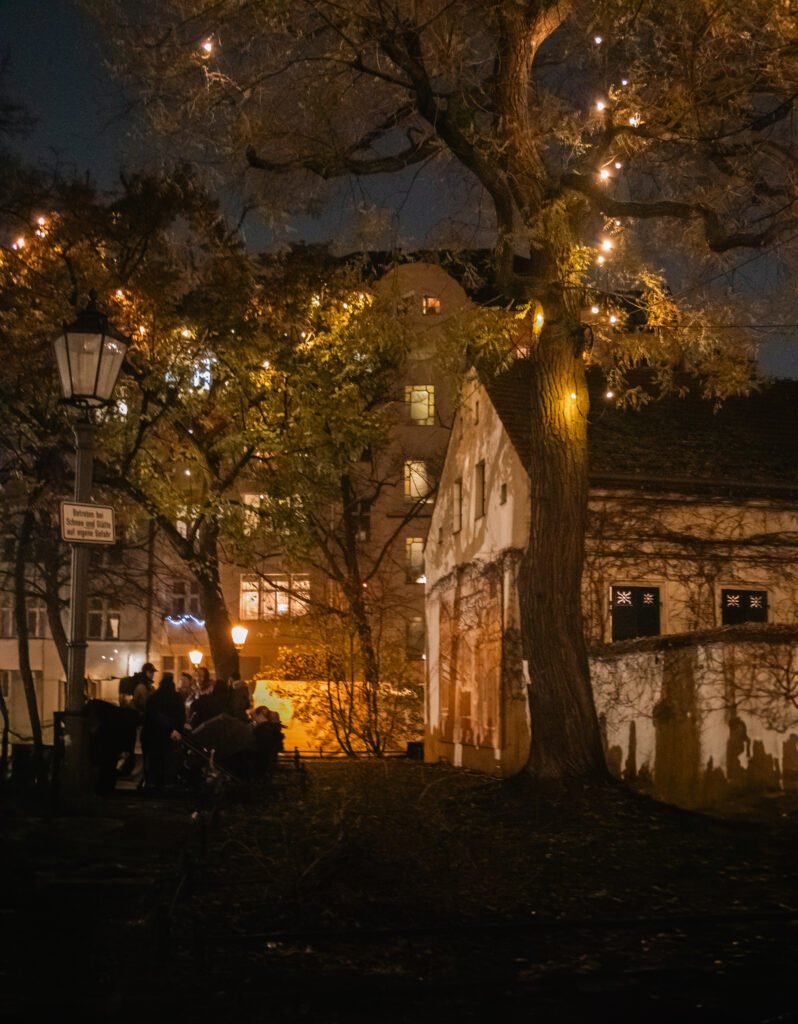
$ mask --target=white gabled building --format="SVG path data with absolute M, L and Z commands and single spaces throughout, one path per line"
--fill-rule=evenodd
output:
M 798 454 L 795 443 L 797 385 L 784 381 L 759 397 L 730 401 L 718 417 L 707 403 L 671 399 L 636 412 L 614 409 L 595 379 L 590 431 L 591 471 L 590 519 L 583 589 L 585 625 L 590 643 L 594 691 L 610 769 L 656 795 L 686 805 L 706 803 L 747 790 L 798 786 L 798 508 Z M 524 402 L 526 364 L 523 360 L 486 385 L 472 370 L 454 423 L 425 550 L 428 683 L 426 698 L 425 758 L 510 775 L 526 763 L 530 732 L 526 676 L 521 647 L 516 572 L 529 532 L 529 483 L 522 459 L 526 453 Z

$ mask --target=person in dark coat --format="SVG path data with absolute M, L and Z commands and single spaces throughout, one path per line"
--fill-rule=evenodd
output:
M 222 679 L 217 679 L 210 693 L 204 693 L 193 703 L 190 723 L 192 730 L 217 715 L 228 713 L 230 694 L 226 682 Z
M 145 788 L 158 791 L 163 789 L 170 771 L 174 744 L 179 738 L 185 723 L 185 703 L 176 690 L 172 673 L 164 673 L 158 687 L 149 698 L 144 709 L 144 720 L 141 736 L 142 751 L 144 756 L 144 776 Z

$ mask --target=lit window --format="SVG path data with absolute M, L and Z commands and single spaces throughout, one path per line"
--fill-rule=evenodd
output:
M 422 297 L 422 315 L 439 315 L 441 311 L 441 304 L 439 298 L 426 295 Z
M 475 506 L 474 515 L 475 519 L 481 518 L 485 513 L 486 502 L 485 483 L 485 463 L 484 460 L 477 463 L 475 467 Z
M 89 599 L 89 604 L 87 624 L 87 635 L 90 640 L 118 640 L 120 635 L 120 623 L 121 615 L 115 604 L 104 598 L 96 597 Z
M 404 463 L 404 493 L 406 501 L 430 501 L 433 484 L 432 476 L 427 463 L 423 461 L 409 460 Z
M 723 625 L 731 625 L 752 622 L 768 622 L 768 604 L 767 591 L 761 590 L 737 589 L 721 589 L 721 612 Z
M 267 578 L 249 574 L 241 577 L 240 602 L 240 619 L 245 620 L 264 620 L 286 615 L 298 616 L 306 613 L 310 589 L 309 576 L 305 574 L 269 574 Z
M 425 657 L 425 628 L 424 619 L 420 617 L 414 617 L 407 621 L 406 628 L 406 660 L 423 660 Z
M 660 593 L 658 587 L 624 586 L 611 586 L 610 591 L 610 604 L 612 627 L 612 640 L 617 641 L 639 637 L 660 635 Z
M 456 480 L 453 485 L 452 500 L 452 532 L 456 533 L 460 531 L 462 527 L 462 480 Z
M 262 495 L 251 493 L 242 493 L 241 498 L 244 516 L 243 527 L 244 533 L 248 535 L 258 528 L 260 520 L 259 510 L 262 502 Z
M 408 537 L 406 540 L 406 579 L 408 583 L 415 583 L 424 582 L 424 539 L 416 537 Z
M 434 425 L 434 385 L 408 385 L 405 389 L 405 399 L 409 422 L 413 425 Z

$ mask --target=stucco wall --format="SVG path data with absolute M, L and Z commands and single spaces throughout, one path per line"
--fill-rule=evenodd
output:
M 682 636 L 627 644 L 623 650 L 592 658 L 593 688 L 605 742 L 608 765 L 613 774 L 666 801 L 689 807 L 707 805 L 743 794 L 798 788 L 798 659 L 798 644 L 763 628 L 762 638 L 716 633 L 714 639 Z

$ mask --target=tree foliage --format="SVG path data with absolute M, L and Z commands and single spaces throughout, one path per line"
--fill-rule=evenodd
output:
M 137 89 L 153 125 L 185 153 L 211 145 L 216 169 L 231 168 L 283 212 L 317 207 L 353 178 L 406 174 L 436 165 L 440 190 L 459 177 L 475 185 L 493 228 L 491 283 L 498 298 L 539 302 L 543 328 L 521 347 L 533 366 L 529 395 L 531 505 L 529 550 L 518 580 L 533 729 L 531 767 L 540 774 L 597 772 L 601 757 L 590 695 L 579 602 L 587 489 L 585 352 L 604 364 L 620 392 L 626 369 L 644 360 L 657 369 L 663 390 L 673 387 L 674 364 L 701 374 L 707 394 L 719 397 L 748 387 L 750 367 L 744 355 L 746 304 L 726 293 L 744 253 L 772 253 L 789 270 L 789 250 L 796 234 L 793 112 L 798 89 L 798 27 L 791 4 L 764 0 L 677 0 L 666 5 L 650 0 L 342 0 L 231 1 L 222 5 L 193 0 L 123 5 L 117 0 L 90 0 L 88 6 L 113 29 L 113 64 Z M 618 330 L 637 311 L 645 328 L 631 340 Z

